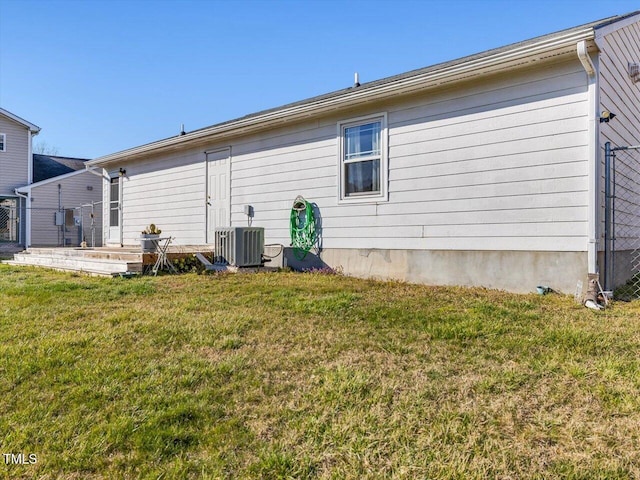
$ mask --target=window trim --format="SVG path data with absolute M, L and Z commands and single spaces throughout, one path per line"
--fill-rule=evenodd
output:
M 338 204 L 367 203 L 376 203 L 388 201 L 388 139 L 387 116 L 386 112 L 373 114 L 344 120 L 337 123 L 338 155 L 337 153 L 338 171 Z M 345 183 L 346 179 L 345 165 L 358 161 L 365 161 L 368 159 L 345 161 L 345 129 L 351 127 L 370 123 L 373 121 L 380 121 L 380 191 L 373 193 L 360 193 L 347 196 Z
M 7 135 L 4 133 L 0 133 L 0 137 L 2 137 L 0 152 L 6 152 L 6 139 Z

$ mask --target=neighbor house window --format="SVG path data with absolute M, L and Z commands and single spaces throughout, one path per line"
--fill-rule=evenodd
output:
M 5 152 L 6 150 L 6 134 L 2 133 L 0 133 L 0 152 Z
M 339 123 L 340 149 L 339 157 L 340 165 L 340 199 L 346 201 L 370 201 L 374 199 L 386 199 L 387 160 L 386 155 L 386 115 L 377 115 Z

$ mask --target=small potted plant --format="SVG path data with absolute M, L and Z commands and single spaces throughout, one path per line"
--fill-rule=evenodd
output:
M 160 238 L 161 230 L 157 228 L 155 224 L 152 223 L 142 231 L 140 239 L 141 247 L 143 253 L 152 253 L 156 251 L 157 247 L 157 240 Z

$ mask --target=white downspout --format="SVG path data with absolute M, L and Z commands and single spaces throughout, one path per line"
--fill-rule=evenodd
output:
M 25 244 L 24 242 L 25 249 L 31 247 L 31 209 L 30 207 L 31 203 L 30 198 L 31 190 L 26 195 L 21 193 L 16 189 L 14 189 L 14 193 L 21 198 L 25 199 L 25 213 L 26 217 L 25 222 Z M 20 224 L 20 230 L 22 227 Z
M 577 55 L 588 77 L 588 109 L 589 113 L 588 120 L 588 173 L 589 182 L 588 189 L 588 274 L 598 274 L 597 264 L 599 229 L 599 191 L 598 187 L 600 175 L 599 149 L 599 93 L 598 72 L 588 52 L 586 40 L 577 43 Z

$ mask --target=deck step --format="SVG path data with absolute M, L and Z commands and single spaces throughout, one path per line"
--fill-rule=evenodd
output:
M 104 247 L 90 248 L 62 247 L 31 247 L 24 251 L 13 255 L 14 259 L 4 263 L 20 266 L 35 266 L 61 270 L 82 272 L 94 275 L 119 276 L 142 273 L 145 265 L 153 265 L 156 260 L 156 254 L 142 253 L 139 247 L 128 247 Z M 181 245 L 169 249 L 168 257 L 181 256 L 186 254 L 211 253 L 212 249 L 210 245 Z
M 124 273 L 141 273 L 143 266 L 143 258 L 141 253 L 124 251 L 120 252 L 111 250 L 107 251 L 84 249 L 60 248 L 31 248 L 24 252 L 15 254 L 13 260 L 4 262 L 12 265 L 45 267 L 59 270 L 76 271 L 96 275 L 114 276 Z

